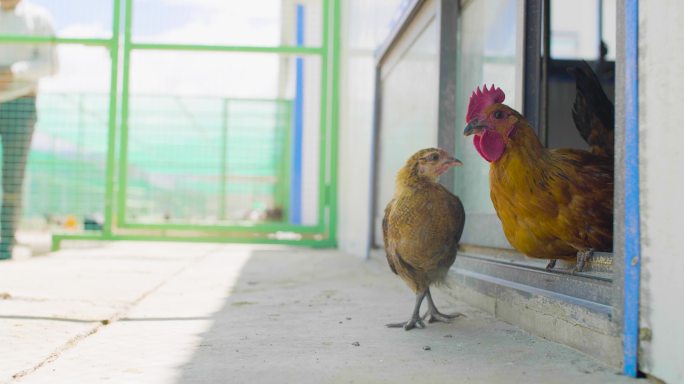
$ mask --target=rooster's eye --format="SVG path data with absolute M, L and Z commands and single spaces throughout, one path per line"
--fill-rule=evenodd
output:
M 497 119 L 501 119 L 503 117 L 503 113 L 500 111 L 495 111 L 493 115 L 494 118 Z

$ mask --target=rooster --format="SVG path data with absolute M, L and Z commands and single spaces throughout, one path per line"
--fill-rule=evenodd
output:
M 574 115 L 582 136 L 590 143 L 591 150 L 563 149 L 548 149 L 541 144 L 531 125 L 521 114 L 504 104 L 505 93 L 492 85 L 490 89 L 476 90 L 471 97 L 466 118 L 467 125 L 464 130 L 464 136 L 474 135 L 473 142 L 478 153 L 490 163 L 490 196 L 507 238 L 513 247 L 529 257 L 551 259 L 546 270 L 554 268 L 557 259 L 576 259 L 575 272 L 582 271 L 588 258 L 596 251 L 610 251 L 612 247 L 613 205 L 613 179 L 612 138 L 613 134 L 612 119 L 601 118 L 594 103 L 596 97 L 582 93 L 576 97 Z M 582 73 L 577 83 L 592 82 L 593 78 Z
M 386 207 L 382 226 L 387 260 L 392 271 L 403 279 L 416 295 L 416 301 L 412 315 L 408 322 L 387 324 L 388 327 L 403 327 L 406 331 L 416 327 L 424 328 L 423 318 L 427 318 L 428 322 L 440 321 L 447 322 L 461 314 L 444 314 L 438 311 L 431 296 L 430 285 L 442 281 L 455 260 L 458 245 L 465 222 L 465 213 L 461 200 L 438 183 L 438 178 L 451 167 L 463 165 L 460 161 L 450 156 L 443 149 L 429 148 L 419 151 L 409 158 L 404 166 L 397 174 L 394 197 Z M 428 311 L 422 319 L 419 313 L 423 298 L 427 298 Z

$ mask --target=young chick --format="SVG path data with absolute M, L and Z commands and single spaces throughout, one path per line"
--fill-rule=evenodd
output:
M 416 294 L 416 302 L 411 318 L 406 323 L 387 324 L 388 327 L 402 327 L 407 330 L 417 327 L 423 328 L 424 324 L 419 314 L 421 303 L 427 296 L 428 310 L 423 319 L 427 318 L 429 322 L 439 321 L 446 322 L 460 314 L 448 315 L 440 313 L 435 306 L 429 289 L 431 284 L 442 281 L 455 260 L 458 244 L 465 224 L 465 213 L 461 200 L 438 183 L 438 178 L 451 167 L 463 165 L 460 161 L 452 157 L 441 149 L 430 148 L 419 151 L 408 159 L 405 165 L 397 174 L 394 197 L 386 207 L 383 222 L 384 243 L 388 262 L 392 271 L 401 277 Z

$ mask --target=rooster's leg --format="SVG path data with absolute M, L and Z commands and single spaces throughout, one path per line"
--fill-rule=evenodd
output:
M 427 319 L 428 323 L 439 322 L 449 322 L 453 319 L 460 316 L 465 316 L 462 314 L 457 312 L 452 314 L 443 314 L 437 309 L 431 296 L 431 293 L 428 287 L 427 294 L 428 306 L 428 310 L 422 319 Z
M 420 317 L 419 312 L 421 304 L 426 295 L 430 292 L 426 290 L 416 295 L 416 301 L 411 319 L 407 322 L 395 323 L 386 324 L 387 327 L 392 328 L 399 328 L 403 327 L 407 331 L 412 329 L 416 327 L 421 328 L 426 327 Z
M 577 253 L 577 260 L 576 265 L 572 272 L 574 273 L 583 271 L 586 263 L 589 258 L 593 255 L 594 251 L 593 249 L 587 249 L 589 250 L 579 251 Z
M 552 270 L 554 268 L 557 261 L 557 259 L 551 259 L 548 263 L 545 269 L 548 271 Z

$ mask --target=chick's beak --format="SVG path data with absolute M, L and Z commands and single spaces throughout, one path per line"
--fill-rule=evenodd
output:
M 464 165 L 463 164 L 461 161 L 453 157 L 448 157 L 446 161 L 445 160 L 445 164 L 451 167 L 460 166 Z
M 479 134 L 483 132 L 487 127 L 486 125 L 480 123 L 477 119 L 472 119 L 465 128 L 463 132 L 465 136 L 469 136 L 473 134 Z

